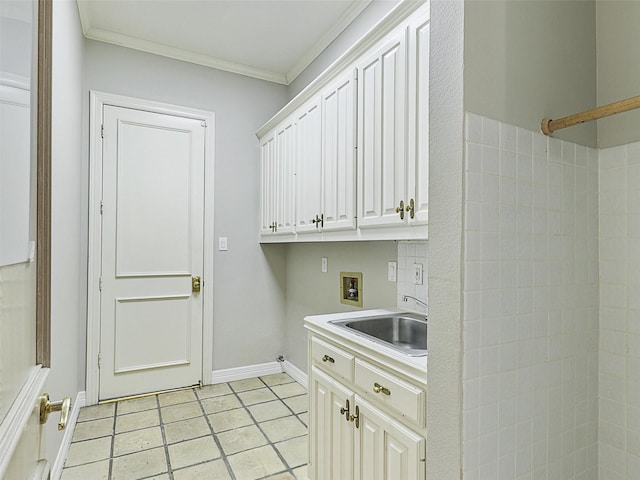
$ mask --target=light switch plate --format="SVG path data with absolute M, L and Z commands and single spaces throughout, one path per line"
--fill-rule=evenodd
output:
M 328 269 L 328 258 L 326 257 L 322 257 L 321 264 L 321 272 L 323 273 L 327 273 Z
M 392 282 L 396 282 L 397 280 L 397 262 L 393 261 L 389 261 L 388 264 L 388 281 Z
M 227 237 L 219 237 L 219 245 L 218 250 L 221 251 L 226 251 L 228 250 L 228 246 Z
M 419 263 L 414 263 L 414 284 L 417 285 L 422 285 L 423 283 L 423 264 Z

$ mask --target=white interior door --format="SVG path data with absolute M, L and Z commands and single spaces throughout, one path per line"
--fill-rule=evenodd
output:
M 203 269 L 203 237 L 205 125 L 199 120 L 106 105 L 103 110 L 102 213 L 102 247 L 100 316 L 99 399 L 105 399 L 196 384 L 202 380 L 202 293 L 192 292 L 192 277 L 201 276 Z

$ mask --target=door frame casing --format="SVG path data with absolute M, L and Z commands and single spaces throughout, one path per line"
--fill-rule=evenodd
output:
M 100 307 L 100 282 L 102 238 L 100 204 L 102 196 L 102 129 L 103 107 L 108 106 L 127 108 L 194 119 L 206 123 L 204 169 L 204 228 L 203 275 L 204 279 L 202 292 L 203 304 L 202 339 L 202 382 L 209 385 L 212 381 L 213 359 L 213 270 L 214 253 L 211 247 L 214 243 L 214 190 L 215 114 L 212 112 L 142 99 L 96 91 L 90 91 L 89 148 L 89 230 L 88 253 L 87 320 L 86 404 L 90 405 L 97 404 L 99 397 Z

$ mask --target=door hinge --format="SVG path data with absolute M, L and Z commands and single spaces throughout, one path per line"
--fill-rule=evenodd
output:
M 101 138 L 104 138 L 104 126 L 102 123 L 101 128 Z
M 100 205 L 100 213 L 102 216 L 103 212 L 103 203 L 101 200 Z
M 102 277 L 100 277 L 99 280 L 99 290 L 102 291 Z
M 99 353 L 98 356 L 98 368 L 101 368 L 101 353 Z
M 205 121 L 201 121 L 201 126 L 206 128 L 207 126 L 208 128 L 207 122 Z

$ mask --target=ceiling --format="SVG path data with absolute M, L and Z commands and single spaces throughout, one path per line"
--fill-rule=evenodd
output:
M 77 0 L 84 34 L 88 38 L 203 65 L 286 85 L 293 81 L 353 20 L 372 0 Z

